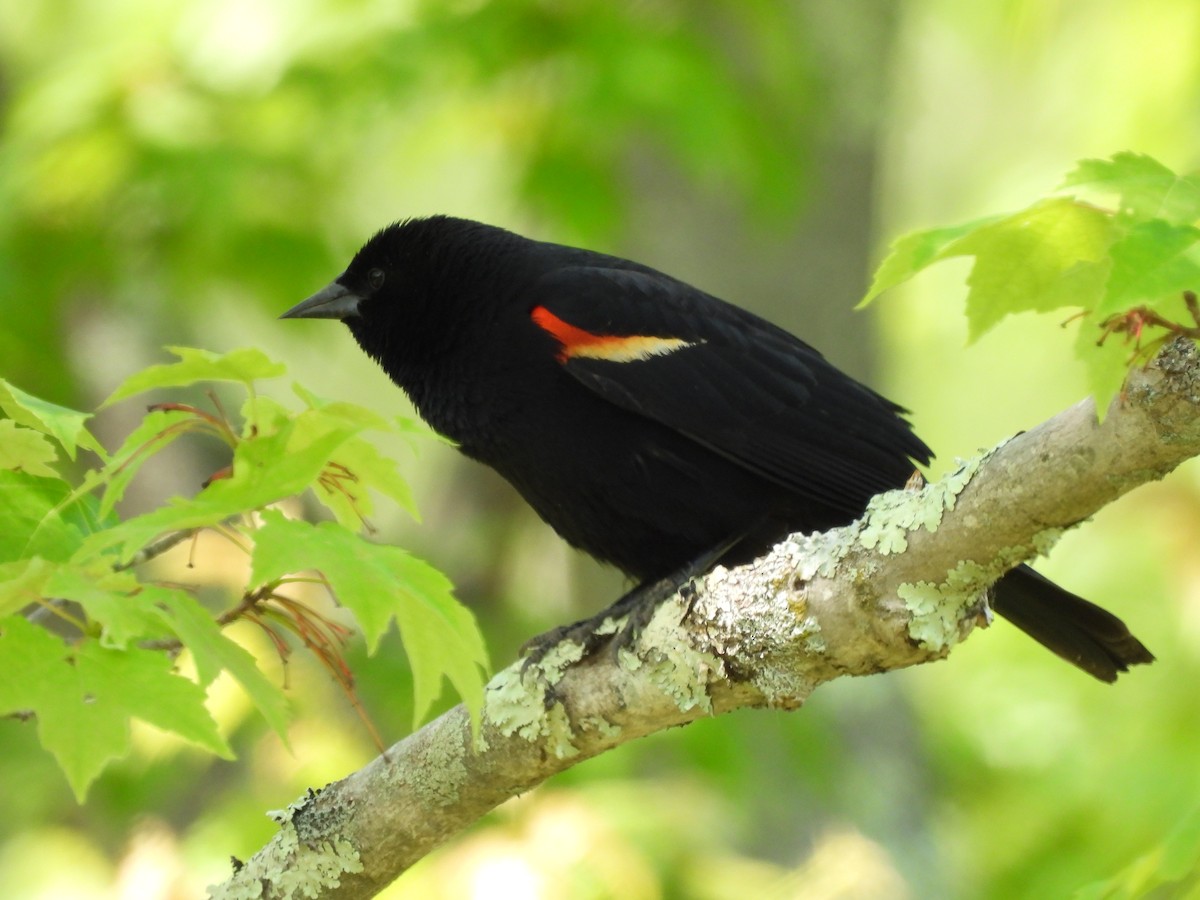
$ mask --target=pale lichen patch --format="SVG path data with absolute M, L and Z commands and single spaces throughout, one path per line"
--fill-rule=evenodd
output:
M 521 664 L 517 663 L 496 675 L 488 685 L 485 697 L 485 719 L 504 737 L 518 736 L 532 742 L 543 733 L 544 701 L 546 686 L 535 679 L 526 679 L 521 669 Z
M 821 655 L 826 653 L 828 649 L 827 643 L 824 638 L 819 632 L 819 624 L 813 619 L 811 629 L 804 637 L 803 644 L 805 651 L 814 655 Z
M 972 617 L 967 613 L 977 603 L 991 585 L 1007 571 L 1030 555 L 1030 547 L 1014 546 L 1000 550 L 995 561 L 986 566 L 970 560 L 960 561 L 941 583 L 922 581 L 899 585 L 897 594 L 911 614 L 908 634 L 923 647 L 936 653 L 958 642 L 964 634 L 961 623 Z M 1033 538 L 1032 546 L 1049 548 L 1061 533 L 1061 529 L 1048 529 Z
M 208 887 L 211 900 L 259 900 L 265 883 L 273 886 L 273 895 L 286 900 L 308 900 L 324 896 L 327 891 L 339 887 L 343 875 L 363 872 L 363 866 L 358 852 L 351 843 L 343 838 L 319 838 L 301 840 L 296 823 L 296 816 L 313 797 L 311 793 L 285 810 L 273 811 L 267 814 L 280 825 L 280 832 L 270 844 L 237 871 L 233 877 L 223 884 Z
M 907 532 L 916 522 L 916 514 L 920 511 L 919 493 L 904 491 L 890 491 L 872 498 L 859 524 L 859 542 L 866 550 L 876 550 L 885 556 L 904 552 L 907 548 Z
M 853 544 L 853 537 L 847 528 L 828 533 L 793 537 L 777 546 L 772 554 L 758 561 L 752 571 L 716 569 L 705 578 L 706 589 L 694 613 L 708 622 L 707 639 L 717 656 L 734 666 L 747 665 L 747 678 L 770 707 L 795 708 L 811 691 L 814 682 L 808 675 L 812 665 L 799 665 L 796 659 L 824 649 L 818 619 L 811 614 L 806 588 L 824 566 L 833 566 Z
M 435 734 L 427 744 L 422 764 L 403 771 L 402 777 L 423 802 L 433 807 L 448 807 L 460 802 L 460 786 L 467 782 L 468 772 L 463 757 L 461 743 L 455 732 L 447 730 Z
M 643 632 L 642 645 L 645 649 L 639 653 L 635 668 L 643 670 L 645 675 L 654 686 L 668 696 L 680 711 L 687 712 L 698 708 L 707 714 L 712 714 L 713 710 L 708 691 L 710 679 L 723 671 L 722 662 L 713 654 L 704 652 L 677 637 L 676 626 L 684 612 L 679 602 L 668 602 L 661 605 Z
M 864 514 L 856 524 L 859 545 L 868 550 L 876 550 L 883 556 L 902 553 L 907 549 L 907 534 L 921 528 L 932 533 L 939 528 L 945 512 L 953 510 L 959 495 L 967 486 L 985 460 L 1001 446 L 1003 442 L 979 458 L 967 461 L 959 460 L 958 468 L 938 481 L 927 485 L 919 490 L 895 490 L 878 495 L 871 500 Z
M 926 581 L 920 581 L 913 584 L 902 584 L 897 589 L 897 594 L 904 602 L 911 615 L 909 634 L 921 647 L 934 652 L 939 652 L 956 642 L 958 633 L 957 623 L 961 598 L 957 592 L 944 590 L 942 586 Z
M 562 641 L 548 651 L 540 661 L 533 663 L 518 662 L 495 676 L 486 688 L 484 718 L 504 737 L 517 736 L 528 741 L 534 741 L 544 736 L 552 736 L 558 752 L 565 754 L 570 743 L 570 722 L 560 704 L 547 702 L 549 693 L 561 679 L 564 671 L 583 657 L 584 647 L 576 641 Z
M 611 723 L 600 715 L 585 716 L 579 723 L 580 730 L 594 731 L 607 741 L 615 741 L 620 738 L 623 731 L 621 726 Z
M 565 759 L 578 755 L 579 751 L 573 744 L 574 734 L 571 721 L 562 703 L 555 702 L 546 712 L 544 719 L 544 733 L 547 739 L 547 748 L 557 759 Z
M 858 544 L 858 535 L 854 525 L 820 533 L 792 537 L 778 548 L 785 551 L 784 560 L 788 566 L 787 573 L 793 586 L 800 582 L 807 582 L 817 576 L 830 577 L 834 574 L 837 564 Z
M 1035 534 L 1032 538 L 1032 545 L 1039 555 L 1047 555 L 1057 543 L 1064 533 L 1064 529 L 1060 528 L 1047 528 Z

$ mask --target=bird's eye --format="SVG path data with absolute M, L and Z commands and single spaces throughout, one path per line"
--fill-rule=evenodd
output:
M 382 269 L 374 268 L 367 273 L 367 280 L 369 285 L 372 290 L 378 290 L 385 283 L 385 273 Z

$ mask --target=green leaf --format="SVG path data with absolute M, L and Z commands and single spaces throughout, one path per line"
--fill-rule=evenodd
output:
M 332 457 L 318 479 L 312 485 L 317 498 L 332 511 L 339 522 L 356 530 L 373 512 L 374 505 L 369 488 L 390 498 L 415 518 L 419 518 L 408 484 L 399 474 L 395 461 L 383 455 L 368 441 L 351 437 Z M 293 389 L 311 410 L 301 415 L 331 429 L 340 424 L 354 431 L 367 429 L 396 433 L 396 424 L 370 410 L 352 403 L 324 400 L 298 384 L 293 384 Z M 276 402 L 262 398 L 249 398 L 243 412 L 248 422 L 252 414 L 259 418 L 258 430 L 262 431 L 280 427 L 291 414 Z
M 221 355 L 208 351 L 191 348 L 173 346 L 165 348 L 179 358 L 178 362 L 153 366 L 135 373 L 124 382 L 101 404 L 102 408 L 132 395 L 156 388 L 181 387 L 205 381 L 224 381 L 241 383 L 250 386 L 256 380 L 280 376 L 286 372 L 286 366 L 271 360 L 259 350 L 252 348 L 240 348 Z
M 246 441 L 260 436 L 274 434 L 287 427 L 290 420 L 297 414 L 271 398 L 249 394 L 242 406 L 241 412 L 243 420 L 242 438 Z
M 166 633 L 147 598 L 140 593 L 142 586 L 132 572 L 114 572 L 102 562 L 85 567 L 73 565 L 60 565 L 44 586 L 46 596 L 73 601 L 81 605 L 91 620 L 101 625 L 100 644 L 106 648 L 125 649 L 133 642 L 151 637 L 161 637 Z
M 903 236 L 892 244 L 887 255 L 877 269 L 872 283 L 867 293 L 855 308 L 864 307 L 885 291 L 904 281 L 943 258 L 942 252 L 951 243 L 983 225 L 994 222 L 998 217 L 993 216 L 954 226 L 913 232 Z
M 207 687 L 222 670 L 227 670 L 243 687 L 271 726 L 286 743 L 290 714 L 287 699 L 259 670 L 252 655 L 223 634 L 211 615 L 186 591 L 154 585 L 143 585 L 129 572 L 94 571 L 61 565 L 42 585 L 43 595 L 75 601 L 81 605 L 92 620 L 102 625 L 101 646 L 125 650 L 131 642 L 174 634 L 194 657 L 201 687 Z
M 232 754 L 204 705 L 204 692 L 197 684 L 171 673 L 171 663 L 164 654 L 136 649 L 122 651 L 103 648 L 96 641 L 84 640 L 74 647 L 18 616 L 0 620 L 0 670 L 6 674 L 0 681 L 0 715 L 31 711 L 36 715 L 41 742 L 57 759 L 81 803 L 90 785 L 109 761 L 127 755 L 130 748 L 130 719 L 136 717 L 185 738 L 227 759 Z
M 85 554 L 95 554 L 116 548 L 119 561 L 126 561 L 163 532 L 215 525 L 232 516 L 263 508 L 282 499 L 302 492 L 317 481 L 334 452 L 354 434 L 351 430 L 335 427 L 317 411 L 307 411 L 288 423 L 276 434 L 263 434 L 240 442 L 235 452 L 231 477 L 214 482 L 192 499 L 176 498 L 154 511 L 128 520 L 88 540 L 83 550 Z
M 291 717 L 290 705 L 282 690 L 268 680 L 258 667 L 252 654 L 225 635 L 209 613 L 192 597 L 183 591 L 147 585 L 143 593 L 193 656 L 201 686 L 208 686 L 222 670 L 226 670 L 241 685 L 273 730 L 279 735 L 285 746 L 289 746 L 287 730 Z
M 979 227 L 943 248 L 941 257 L 968 255 L 976 258 L 968 279 L 967 311 L 970 341 L 978 338 L 1007 315 L 1025 311 L 1048 311 L 1071 306 L 1090 308 L 1098 302 L 1109 272 L 1108 249 L 1114 238 L 1113 219 L 1103 211 L 1069 198 L 1050 198 L 1014 214 Z
M 392 421 L 365 407 L 344 401 L 335 401 L 322 398 L 298 383 L 293 383 L 292 390 L 311 409 L 320 410 L 328 416 L 360 429 L 390 432 L 397 430 Z
M 263 514 L 263 527 L 257 532 L 251 578 L 259 585 L 304 570 L 319 570 L 329 582 L 339 602 L 356 615 L 371 651 L 394 616 L 413 670 L 415 722 L 419 722 L 440 693 L 442 676 L 448 678 L 474 717 L 482 707 L 483 674 L 488 666 L 485 645 L 472 614 L 454 599 L 449 581 L 437 570 L 399 548 L 369 543 L 337 523 L 327 522 L 316 525 L 290 520 L 273 510 Z
M 1063 180 L 1062 187 L 1083 187 L 1119 195 L 1122 215 L 1138 219 L 1161 218 L 1173 224 L 1190 224 L 1200 217 L 1200 174 L 1180 176 L 1153 158 L 1132 152 L 1121 152 L 1106 160 L 1084 160 Z
M 0 617 L 12 614 L 46 597 L 45 584 L 57 569 L 54 565 L 39 557 L 28 559 L 0 563 Z
M 301 493 L 318 480 L 331 456 L 359 430 L 327 416 L 317 410 L 308 410 L 287 421 L 276 434 L 263 434 L 241 441 L 235 451 L 232 476 L 211 486 L 209 490 L 221 495 L 228 494 L 231 502 L 240 502 L 243 509 L 256 509 L 282 498 Z
M 67 484 L 57 478 L 45 478 L 21 472 L 0 470 L 0 562 L 35 556 L 61 561 L 68 559 L 83 542 L 86 536 L 100 530 L 109 523 L 98 515 L 95 497 L 72 498 Z
M 1200 229 L 1190 226 L 1173 225 L 1160 218 L 1135 224 L 1111 246 L 1112 270 L 1102 299 L 1094 309 L 1101 318 L 1144 304 L 1153 306 L 1168 300 L 1178 299 L 1185 290 L 1200 290 Z
M 154 410 L 146 414 L 137 428 L 129 434 L 121 447 L 112 456 L 102 470 L 90 473 L 81 488 L 88 491 L 101 484 L 105 485 L 99 508 L 101 516 L 107 516 L 121 499 L 128 485 L 136 475 L 143 463 L 187 432 L 189 423 L 195 422 L 195 415 L 184 410 Z
M 57 461 L 57 453 L 49 440 L 36 430 L 20 426 L 10 419 L 0 420 L 0 469 L 23 471 L 34 475 L 57 478 L 62 476 L 47 464 Z
M 57 405 L 26 393 L 0 378 L 0 409 L 17 424 L 54 437 L 63 447 L 69 458 L 73 460 L 80 445 L 104 457 L 104 449 L 84 425 L 91 415 Z
M 331 458 L 325 473 L 315 487 L 315 492 L 319 500 L 334 513 L 339 522 L 349 528 L 356 529 L 372 514 L 374 506 L 369 490 L 373 489 L 388 497 L 419 521 L 419 516 L 407 482 L 399 474 L 395 460 L 383 455 L 368 441 L 354 438 L 347 441 Z

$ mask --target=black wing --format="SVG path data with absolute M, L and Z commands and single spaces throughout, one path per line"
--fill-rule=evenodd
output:
M 902 417 L 904 410 L 842 373 L 813 348 L 765 320 L 653 270 L 582 267 L 561 268 L 541 278 L 530 301 L 533 321 L 560 341 L 559 361 L 575 379 L 613 404 L 667 426 L 791 492 L 856 514 L 871 495 L 903 485 L 913 470 L 913 461 L 928 462 L 932 454 Z

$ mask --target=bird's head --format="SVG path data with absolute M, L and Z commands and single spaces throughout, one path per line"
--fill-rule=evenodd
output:
M 364 351 L 378 361 L 419 365 L 448 351 L 456 336 L 475 322 L 491 318 L 489 310 L 502 302 L 489 287 L 497 283 L 492 275 L 521 255 L 515 250 L 525 239 L 501 229 L 468 220 L 441 216 L 400 221 L 383 228 L 363 245 L 345 270 L 327 286 L 282 314 L 281 318 L 334 318 L 345 322 Z

